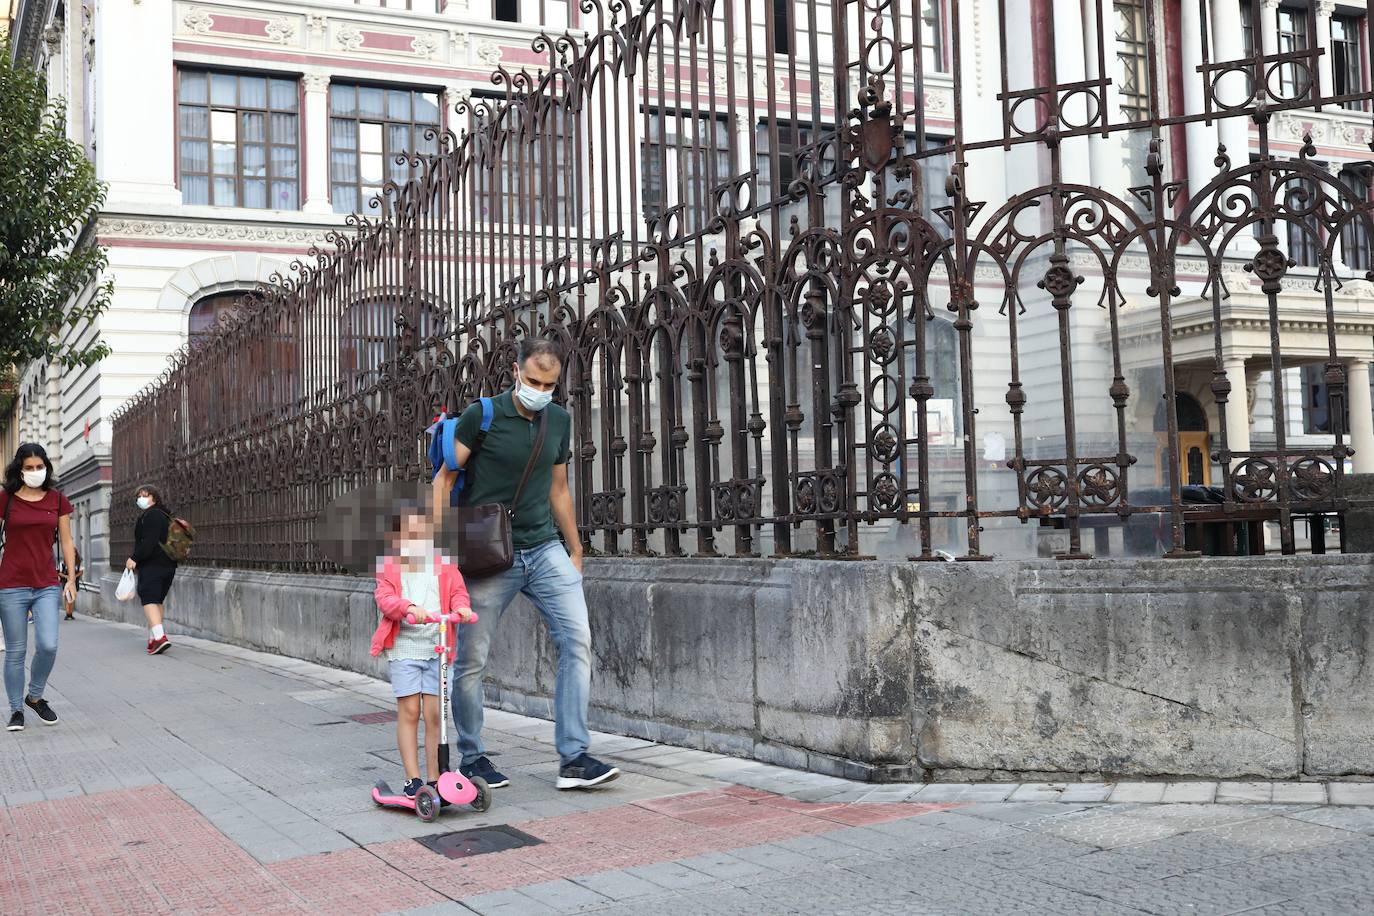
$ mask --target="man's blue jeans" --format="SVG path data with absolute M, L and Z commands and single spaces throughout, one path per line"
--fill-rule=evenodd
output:
M 558 652 L 555 698 L 555 743 L 562 763 L 568 763 L 587 751 L 590 740 L 587 721 L 590 683 L 590 630 L 582 579 L 561 543 L 555 540 L 540 546 L 516 552 L 512 568 L 496 576 L 468 583 L 472 609 L 479 615 L 477 623 L 459 626 L 452 705 L 462 765 L 470 764 L 486 752 L 480 738 L 484 718 L 482 681 L 493 634 L 507 606 L 522 592 L 542 614 Z
M 42 588 L 14 588 L 0 589 L 0 623 L 3 627 L 5 649 L 4 682 L 11 712 L 21 711 L 25 694 L 25 664 L 28 642 L 28 611 L 32 608 L 36 645 L 31 667 L 28 695 L 40 700 L 56 658 L 61 611 L 61 586 Z

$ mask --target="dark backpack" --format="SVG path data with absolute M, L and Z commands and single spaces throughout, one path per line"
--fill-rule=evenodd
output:
M 196 537 L 194 528 L 187 520 L 177 517 L 169 516 L 169 529 L 167 538 L 160 546 L 164 553 L 173 561 L 179 563 L 185 561 L 190 555 Z

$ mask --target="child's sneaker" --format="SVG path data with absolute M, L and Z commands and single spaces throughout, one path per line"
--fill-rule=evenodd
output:
M 417 777 L 406 782 L 403 790 L 406 797 L 413 799 L 424 784 L 424 782 L 421 778 Z

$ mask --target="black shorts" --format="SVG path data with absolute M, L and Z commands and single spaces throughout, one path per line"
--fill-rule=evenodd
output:
M 145 567 L 141 564 L 137 569 L 137 594 L 142 605 L 154 604 L 160 605 L 164 603 L 176 572 L 176 567 L 169 564 L 158 564 Z

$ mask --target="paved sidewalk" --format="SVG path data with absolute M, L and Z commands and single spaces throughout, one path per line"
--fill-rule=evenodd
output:
M 513 780 L 485 815 L 455 811 L 428 825 L 405 813 L 376 809 L 367 794 L 372 781 L 399 778 L 389 686 L 371 678 L 185 637 L 165 657 L 146 658 L 142 630 L 83 618 L 63 625 L 61 651 L 49 695 L 62 724 L 0 735 L 0 913 L 567 913 L 1156 913 L 1363 913 L 1374 883 L 1374 784 L 1175 783 L 871 786 L 622 737 L 595 734 L 593 751 L 621 765 L 623 778 L 596 792 L 557 793 L 551 723 L 493 711 L 487 717 L 493 759 Z M 416 837 L 507 824 L 542 840 L 542 844 L 451 861 L 414 841 Z

